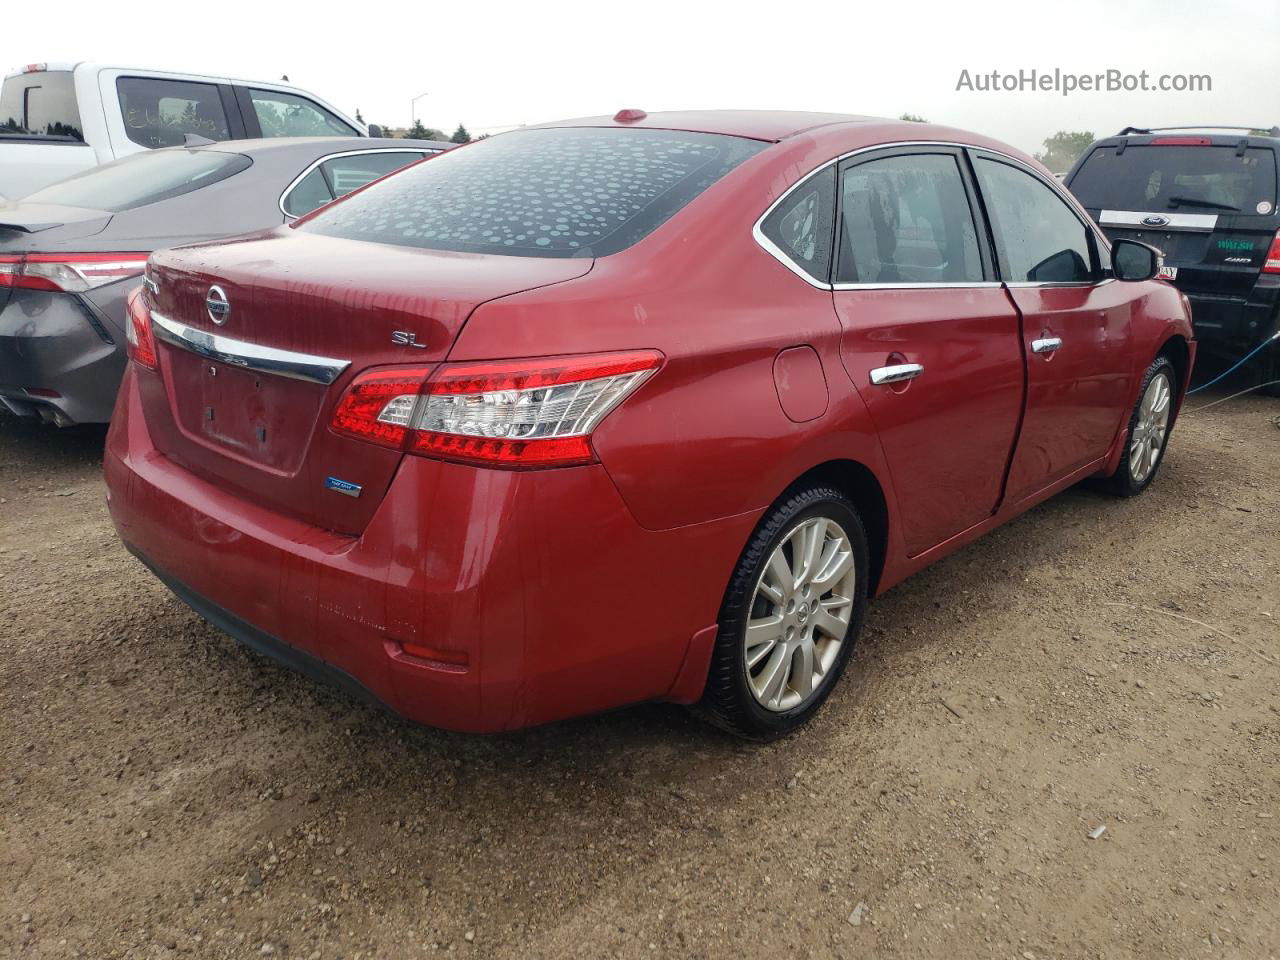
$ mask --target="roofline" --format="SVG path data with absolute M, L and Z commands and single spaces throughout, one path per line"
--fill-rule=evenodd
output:
M 234 84 L 267 86 L 279 89 L 289 90 L 304 94 L 313 99 L 319 96 L 314 91 L 291 82 L 218 75 L 199 71 L 173 69 L 157 66 L 81 60 L 82 61 L 32 61 L 36 63 L 43 63 L 45 70 L 40 72 L 73 71 L 81 67 L 96 70 L 105 70 L 138 71 L 186 77 L 193 77 L 212 82 L 229 82 Z M 27 74 L 25 65 L 5 74 L 4 79 Z
M 791 138 L 820 129 L 875 123 L 907 123 L 896 119 L 854 115 L 844 117 L 829 117 L 794 129 L 781 136 L 770 137 L 747 133 L 708 130 L 704 127 L 691 126 L 647 124 L 642 127 L 616 121 L 613 117 L 604 115 L 565 119 L 521 126 L 504 132 L 508 133 L 523 129 L 589 128 L 602 129 L 641 129 L 729 136 L 765 143 L 779 143 Z M 739 111 L 727 110 L 688 111 L 721 114 L 738 112 L 752 113 L 757 111 Z M 663 112 L 683 113 L 687 111 L 661 111 L 655 114 L 648 114 L 644 119 L 660 119 Z M 780 113 L 792 113 L 802 116 L 809 111 L 776 111 Z

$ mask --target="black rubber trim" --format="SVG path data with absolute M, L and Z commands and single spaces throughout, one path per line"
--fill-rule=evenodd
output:
M 127 543 L 126 548 L 181 600 L 207 621 L 243 645 L 307 677 L 342 691 L 358 699 L 388 709 L 392 709 L 352 675 L 307 652 L 292 646 L 272 636 L 204 597 L 156 567 L 145 555 Z

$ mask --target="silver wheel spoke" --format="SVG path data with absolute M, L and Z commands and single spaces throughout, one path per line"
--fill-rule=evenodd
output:
M 780 615 L 750 621 L 747 629 L 746 642 L 746 651 L 748 667 L 753 667 L 771 651 L 784 635 L 784 618 Z
M 827 592 L 830 584 L 837 582 L 852 569 L 853 563 L 852 551 L 844 548 L 843 541 L 832 553 L 831 557 L 826 562 L 811 583 L 819 595 Z
M 776 703 L 782 688 L 786 680 L 791 657 L 785 645 L 780 645 L 775 647 L 772 655 L 761 672 L 754 687 L 758 699 L 766 706 Z
M 848 620 L 821 609 L 815 617 L 815 629 L 836 640 L 842 640 L 848 627 Z
M 812 640 L 803 640 L 798 644 L 791 661 L 792 668 L 790 672 L 789 685 L 792 691 L 800 697 L 802 701 L 810 696 L 813 691 L 815 676 L 815 667 L 814 646 Z
M 772 554 L 769 561 L 768 574 L 772 579 L 774 586 L 784 597 L 794 589 L 794 580 L 791 568 L 780 546 Z
M 800 527 L 799 549 L 795 555 L 800 558 L 796 564 L 794 588 L 798 589 L 807 581 L 811 579 L 819 561 L 826 540 L 827 522 L 821 517 L 813 522 Z

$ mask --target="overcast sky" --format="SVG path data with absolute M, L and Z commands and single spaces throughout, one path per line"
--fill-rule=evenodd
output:
M 633 106 L 649 110 L 728 107 L 820 110 L 895 116 L 905 111 L 995 136 L 1030 151 L 1059 128 L 1111 134 L 1128 125 L 1198 123 L 1280 125 L 1280 4 L 1274 0 L 1071 0 L 1059 3 L 895 2 L 876 5 L 812 0 L 804 4 L 586 0 L 568 3 L 490 1 L 464 3 L 225 0 L 212 4 L 164 0 L 68 0 L 40 3 L 0 0 L 0 66 L 8 70 L 33 61 L 89 60 L 253 79 L 289 79 L 369 122 L 408 125 L 412 97 L 424 122 L 447 132 L 463 121 L 473 133 Z M 987 93 L 956 90 L 959 75 L 1030 69 L 1084 73 L 1114 69 L 1152 74 L 1210 74 L 1211 93 Z

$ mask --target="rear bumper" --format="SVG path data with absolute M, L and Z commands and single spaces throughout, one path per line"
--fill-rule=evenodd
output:
M 1236 351 L 1248 349 L 1270 336 L 1280 323 L 1280 276 L 1262 275 L 1247 297 L 1222 297 L 1188 291 L 1187 295 L 1192 305 L 1192 319 L 1196 337 L 1210 349 Z
M 700 696 L 717 612 L 731 569 L 757 518 L 747 515 L 666 531 L 648 531 L 636 524 L 602 466 L 523 472 L 487 470 L 407 456 L 365 531 L 358 538 L 335 534 L 261 508 L 187 472 L 154 448 L 143 418 L 133 371 L 126 372 L 103 459 L 111 516 L 122 539 L 178 596 L 216 625 L 243 642 L 303 671 L 375 699 L 417 722 L 455 730 L 488 732 L 518 728 L 655 698 L 689 702 Z M 433 648 L 441 659 L 413 655 L 405 645 Z
M 122 332 L 81 299 L 69 294 L 16 289 L 0 312 L 0 399 L 15 415 L 34 416 L 43 414 L 59 422 L 98 423 L 109 420 L 126 360 Z

